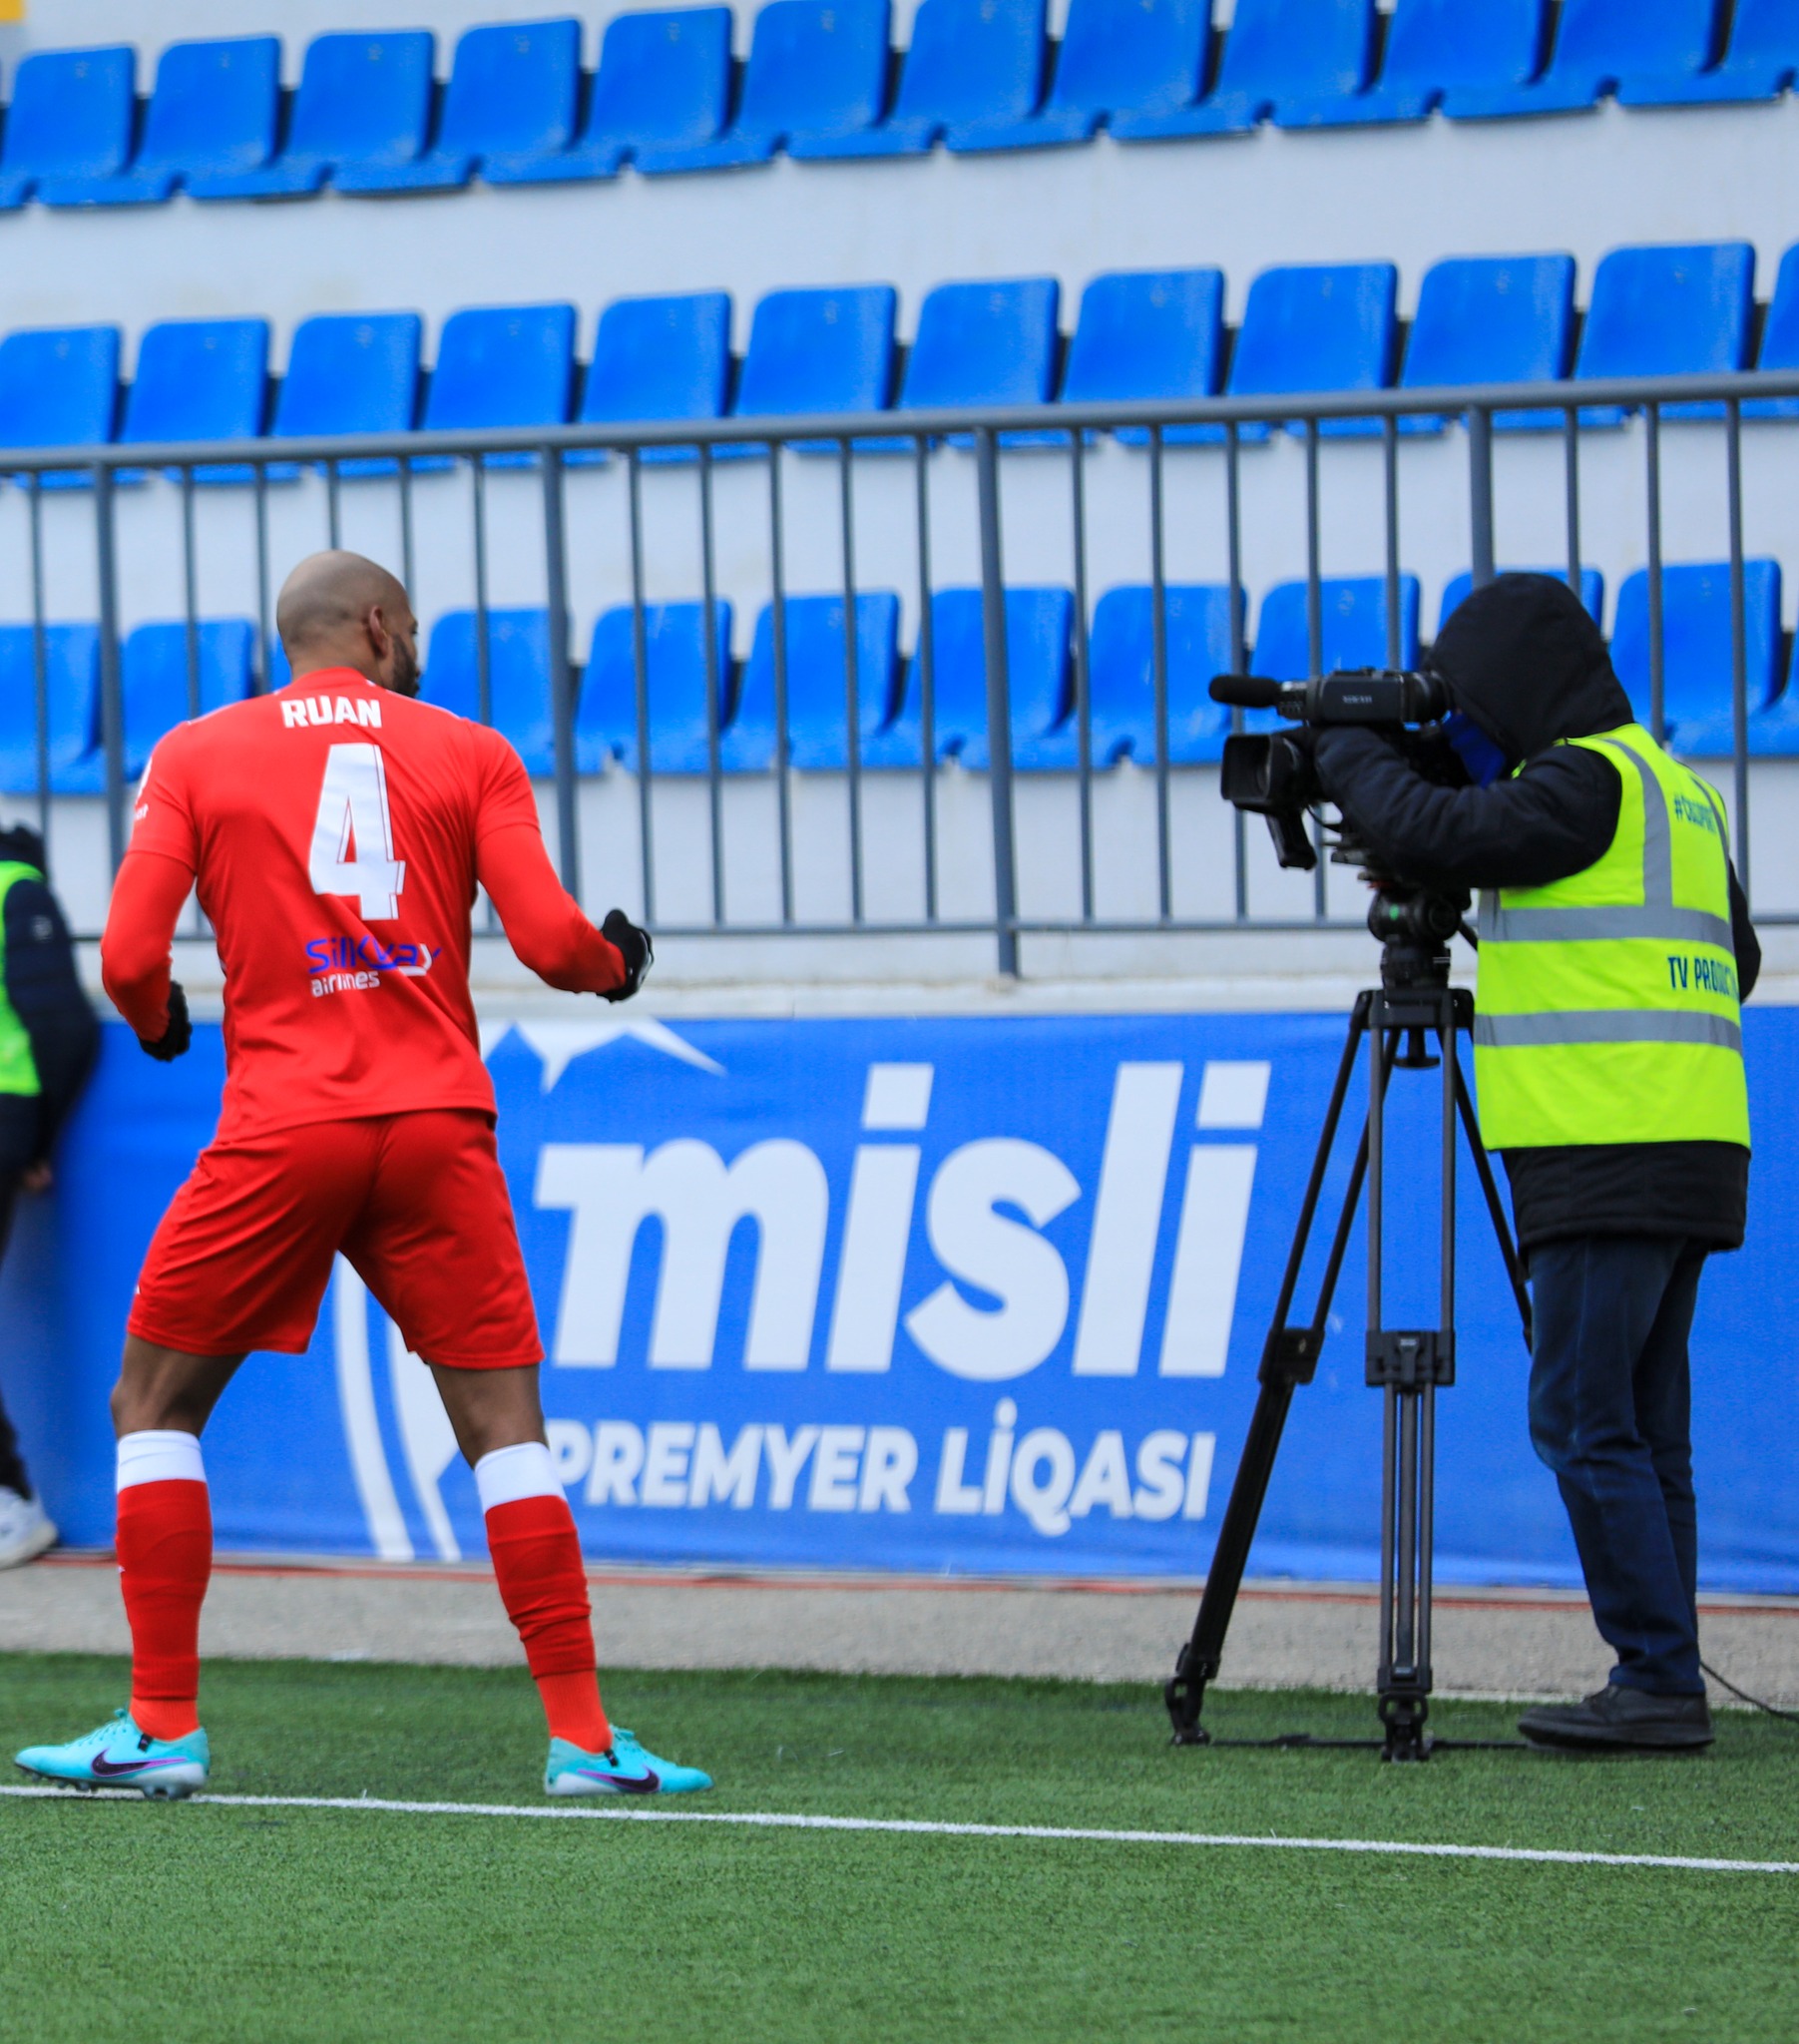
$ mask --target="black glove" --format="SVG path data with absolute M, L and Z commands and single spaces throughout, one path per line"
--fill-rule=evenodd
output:
M 626 978 L 621 986 L 601 996 L 611 1002 L 627 1000 L 638 992 L 654 961 L 654 947 L 648 931 L 634 924 L 621 909 L 616 908 L 608 912 L 602 925 L 602 935 L 622 953 L 626 969 Z
M 140 1039 L 141 1046 L 148 1055 L 162 1062 L 171 1062 L 188 1051 L 192 1041 L 192 1025 L 186 996 L 181 984 L 172 980 L 168 1000 L 168 1024 L 162 1036 L 154 1041 Z

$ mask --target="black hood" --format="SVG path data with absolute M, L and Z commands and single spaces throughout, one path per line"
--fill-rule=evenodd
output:
M 1612 730 L 1633 721 L 1631 706 L 1612 668 L 1605 639 L 1579 600 L 1560 577 L 1534 574 L 1505 574 L 1470 595 L 1443 626 L 1427 664 L 1448 686 L 1457 706 L 1499 745 L 1512 765 L 1531 759 L 1558 741 Z
M 0 861 L 28 864 L 42 873 L 46 870 L 43 839 L 36 831 L 23 823 L 0 829 Z

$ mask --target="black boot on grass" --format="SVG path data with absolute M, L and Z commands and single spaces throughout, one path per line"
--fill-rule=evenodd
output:
M 1553 1704 L 1534 1707 L 1519 1719 L 1519 1729 L 1531 1743 L 1545 1747 L 1583 1750 L 1673 1751 L 1709 1747 L 1715 1735 L 1707 1702 L 1703 1695 L 1657 1695 L 1612 1683 L 1575 1704 Z

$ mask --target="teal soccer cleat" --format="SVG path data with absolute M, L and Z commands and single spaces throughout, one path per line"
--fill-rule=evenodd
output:
M 104 1788 L 136 1788 L 147 1797 L 170 1799 L 187 1797 L 207 1785 L 210 1765 L 209 1742 L 203 1729 L 178 1741 L 164 1742 L 142 1732 L 126 1710 L 119 1710 L 109 1722 L 88 1735 L 59 1746 L 29 1747 L 14 1755 L 17 1767 L 50 1783 L 85 1789 Z
M 552 1739 L 545 1777 L 545 1791 L 551 1795 L 569 1796 L 614 1794 L 629 1795 L 692 1792 L 711 1788 L 712 1779 L 700 1771 L 667 1762 L 645 1751 L 631 1732 L 614 1726 L 612 1748 L 591 1754 L 562 1739 Z

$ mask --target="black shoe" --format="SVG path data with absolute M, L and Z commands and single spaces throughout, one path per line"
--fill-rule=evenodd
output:
M 1521 1717 L 1518 1728 L 1532 1744 L 1565 1749 L 1661 1751 L 1702 1748 L 1712 1744 L 1714 1733 L 1706 1697 L 1657 1695 L 1620 1685 L 1608 1685 L 1578 1703 L 1536 1706 Z

